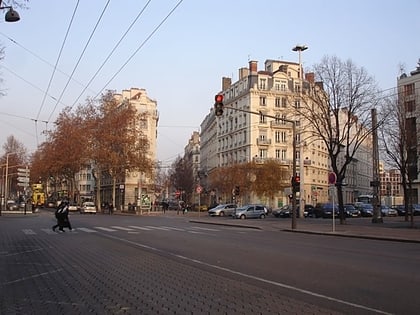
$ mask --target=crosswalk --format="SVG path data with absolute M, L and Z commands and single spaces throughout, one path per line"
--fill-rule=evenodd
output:
M 131 225 L 127 226 L 121 226 L 113 225 L 111 226 L 105 226 L 83 227 L 79 227 L 73 228 L 72 233 L 97 233 L 99 232 L 106 233 L 125 232 L 131 234 L 138 234 L 151 231 L 173 232 L 189 233 L 194 234 L 208 234 L 220 232 L 221 230 L 216 228 L 212 228 L 196 226 L 190 226 L 185 228 L 166 226 L 154 226 L 150 225 L 142 226 Z M 55 232 L 50 228 L 42 228 L 38 229 L 21 229 L 23 234 L 28 235 L 49 234 L 47 235 L 58 234 Z

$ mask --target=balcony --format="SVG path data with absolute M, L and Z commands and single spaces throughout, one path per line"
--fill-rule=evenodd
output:
M 271 145 L 271 139 L 264 139 L 258 138 L 256 139 L 257 145 Z

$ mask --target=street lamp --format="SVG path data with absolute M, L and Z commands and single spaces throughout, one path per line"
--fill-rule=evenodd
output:
M 6 12 L 5 17 L 5 21 L 8 22 L 16 22 L 20 20 L 20 17 L 17 11 L 14 10 L 12 6 L 1 6 L 2 2 L 2 0 L 0 0 L 0 9 L 10 9 Z
M 11 152 L 6 154 L 5 178 L 4 195 L 4 201 L 5 207 L 7 206 L 8 194 L 8 169 L 9 159 L 9 155 L 16 154 L 16 152 Z M 0 208 L 0 217 L 1 215 L 1 206 Z
M 300 157 L 299 162 L 300 162 L 299 166 L 300 174 L 300 188 L 299 201 L 300 199 L 299 205 L 300 205 L 299 209 L 300 215 L 304 214 L 305 201 L 304 196 L 305 196 L 304 185 L 304 163 L 303 156 L 304 152 L 303 148 L 302 139 L 299 140 L 301 140 L 300 147 Z M 303 74 L 301 56 L 302 51 L 304 51 L 308 49 L 307 45 L 297 44 L 296 46 L 292 48 L 293 51 L 297 51 L 299 54 L 299 75 L 298 75 L 300 80 L 303 81 Z M 299 90 L 299 93 L 303 92 L 302 91 L 302 85 Z M 300 136 L 302 135 L 300 132 Z

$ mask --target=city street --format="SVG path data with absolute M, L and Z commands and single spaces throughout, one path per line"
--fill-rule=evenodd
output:
M 43 210 L 35 215 L 0 216 L 0 273 L 1 285 L 0 314 L 7 314 L 244 314 L 418 314 L 420 303 L 418 297 L 420 285 L 420 244 L 286 232 L 281 230 L 248 228 L 244 226 L 212 225 L 195 222 L 190 217 L 171 213 L 153 216 L 91 215 L 70 214 L 70 219 L 75 231 L 61 233 L 51 231 L 55 221 L 51 211 Z M 251 220 L 250 224 L 257 224 L 266 220 Z

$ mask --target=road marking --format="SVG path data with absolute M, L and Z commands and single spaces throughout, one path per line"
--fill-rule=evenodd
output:
M 93 228 L 101 230 L 103 231 L 112 232 L 116 232 L 117 230 L 105 227 L 95 227 Z
M 105 235 L 106 237 L 114 239 L 143 248 L 151 250 L 160 253 L 168 254 L 181 259 L 201 265 L 233 274 L 265 283 L 295 291 L 300 293 L 319 298 L 335 302 L 341 304 L 353 307 L 358 309 L 365 310 L 376 313 L 381 314 L 391 315 L 392 313 L 373 308 L 359 304 L 347 301 L 329 296 L 304 289 L 294 286 L 279 282 L 274 281 L 237 271 L 236 270 L 215 265 L 202 261 L 177 254 L 166 250 L 162 250 L 148 245 L 125 239 L 111 235 Z
M 118 230 L 129 231 L 133 231 L 133 230 L 132 228 L 128 228 L 119 226 L 112 226 L 110 227 Z
M 22 230 L 25 235 L 36 235 L 36 234 L 33 230 L 29 229 L 24 229 Z
M 181 228 L 177 228 L 173 227 L 164 226 L 162 227 L 170 230 L 181 231 L 185 232 L 186 230 Z
M 169 231 L 169 230 L 168 228 L 153 226 L 146 226 L 147 228 L 159 230 Z
M 208 231 L 221 231 L 217 229 L 207 228 L 192 226 L 191 229 L 194 229 Z
M 48 234 L 56 234 L 58 233 L 54 231 L 51 229 L 41 229 L 42 231 Z
M 78 229 L 78 230 L 89 233 L 94 233 L 98 231 L 92 229 L 81 227 L 79 228 Z
M 132 228 L 140 230 L 149 231 L 152 229 L 149 228 L 137 226 L 128 226 L 131 228 Z

